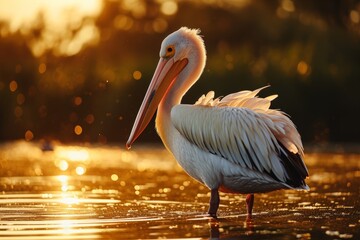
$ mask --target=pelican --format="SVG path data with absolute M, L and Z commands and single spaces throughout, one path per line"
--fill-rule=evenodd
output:
M 208 214 L 212 217 L 216 218 L 220 201 L 219 192 L 237 193 L 246 194 L 247 217 L 251 218 L 254 199 L 254 193 L 260 193 L 283 189 L 309 190 L 309 186 L 305 182 L 308 172 L 303 160 L 304 154 L 301 138 L 294 124 L 284 112 L 270 108 L 271 101 L 278 95 L 263 98 L 256 96 L 263 88 L 252 91 L 242 91 L 228 95 L 222 98 L 215 98 L 213 90 L 201 97 L 194 105 L 181 104 L 182 97 L 199 78 L 205 66 L 206 54 L 204 43 L 199 30 L 182 27 L 168 36 L 162 42 L 160 52 L 160 58 L 154 74 L 136 118 L 126 146 L 128 150 L 146 127 L 157 110 L 156 129 L 165 146 L 173 155 L 179 164 L 190 176 L 210 189 L 211 193 Z

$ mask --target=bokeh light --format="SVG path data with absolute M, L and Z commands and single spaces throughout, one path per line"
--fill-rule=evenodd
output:
M 9 88 L 11 92 L 15 92 L 17 90 L 18 86 L 17 82 L 14 80 L 12 80 L 9 85 Z
M 24 94 L 20 93 L 17 95 L 16 102 L 17 100 L 17 104 L 21 105 L 24 104 L 25 100 L 25 98 Z
M 78 96 L 76 97 L 75 97 L 73 101 L 75 103 L 73 104 L 77 106 L 81 105 L 82 101 L 82 98 Z
M 68 169 L 69 165 L 67 161 L 65 160 L 60 160 L 58 164 L 57 164 L 60 170 L 65 171 Z
M 0 21 L 5 21 L 9 23 L 7 28 L 1 30 L 1 35 L 7 36 L 13 33 L 18 32 L 22 35 L 32 38 L 28 43 L 32 53 L 36 56 L 41 56 L 46 50 L 52 50 L 57 55 L 75 55 L 86 45 L 96 44 L 99 40 L 99 32 L 92 19 L 98 16 L 102 9 L 102 0 L 86 0 L 88 1 L 76 0 L 50 1 L 44 0 L 35 0 L 30 2 L 25 0 L 17 0 L 15 1 L 0 1 Z M 41 27 L 43 28 L 43 33 L 36 37 L 32 35 L 32 32 Z M 43 74 L 45 69 L 39 67 L 39 72 Z
M 85 121 L 89 124 L 90 124 L 94 123 L 95 119 L 95 118 L 93 114 L 88 114 L 85 119 Z
M 306 141 L 356 141 L 358 134 L 350 126 L 357 125 L 346 102 L 360 103 L 357 92 L 359 75 L 358 64 L 360 29 L 360 3 L 350 1 L 337 5 L 330 2 L 315 2 L 311 4 L 293 0 L 265 1 L 237 0 L 202 0 L 196 1 L 162 0 L 151 1 L 139 0 L 110 1 L 94 0 L 35 1 L 18 0 L 8 1 L 0 0 L 0 51 L 3 56 L 0 60 L 0 103 L 1 115 L 8 116 L 0 121 L 1 138 L 5 141 L 9 139 L 40 139 L 49 137 L 66 142 L 75 141 L 105 143 L 126 141 L 132 123 L 152 75 L 157 61 L 161 41 L 166 35 L 182 26 L 200 28 L 207 48 L 207 61 L 205 70 L 198 82 L 184 98 L 184 102 L 192 103 L 208 90 L 215 90 L 217 96 L 224 96 L 237 90 L 252 89 L 266 85 L 274 86 L 268 90 L 279 94 L 281 100 L 274 102 L 275 107 L 288 111 Z M 346 96 L 339 96 L 339 102 L 324 109 L 324 103 L 313 98 L 330 99 L 330 92 L 350 86 Z M 159 141 L 155 130 L 142 136 L 144 141 Z M 301 108 L 293 97 L 298 100 L 305 91 L 312 98 L 302 98 Z M 24 135 L 29 130 L 32 134 Z
M 38 70 L 40 74 L 42 74 L 46 72 L 46 64 L 45 63 L 41 63 L 39 66 Z
M 77 166 L 75 170 L 77 175 L 84 175 L 86 171 L 86 167 L 84 166 Z
M 20 106 L 16 106 L 14 110 L 14 115 L 18 118 L 20 118 L 23 114 L 23 110 Z M 26 139 L 26 136 L 25 137 Z
M 163 1 L 161 5 L 161 11 L 166 15 L 173 15 L 177 12 L 178 8 L 177 3 L 175 1 L 171 0 L 165 0 L 167 1 Z
M 26 141 L 30 141 L 33 140 L 34 136 L 33 132 L 31 130 L 27 130 L 25 133 L 25 137 L 24 135 Z
M 297 70 L 300 75 L 306 75 L 310 74 L 310 70 L 311 70 L 310 66 L 304 61 L 300 61 L 297 66 Z
M 350 13 L 350 18 L 352 22 L 357 24 L 358 23 L 360 22 L 360 16 L 359 12 L 355 10 L 351 10 Z
M 117 181 L 119 178 L 117 174 L 112 174 L 111 177 L 112 182 L 113 181 Z
M 131 18 L 124 15 L 119 15 L 117 16 L 116 16 L 113 22 L 115 28 L 122 30 L 127 30 L 131 29 L 134 23 L 134 22 Z
M 83 131 L 82 127 L 80 125 L 76 125 L 74 128 L 74 133 L 77 135 L 81 135 Z
M 295 10 L 295 6 L 293 1 L 291 0 L 282 0 L 281 2 L 281 6 L 285 11 L 290 12 L 294 12 Z
M 139 71 L 137 70 L 133 72 L 133 78 L 136 80 L 140 80 L 142 76 L 142 73 Z

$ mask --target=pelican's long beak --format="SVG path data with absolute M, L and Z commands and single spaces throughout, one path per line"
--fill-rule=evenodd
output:
M 128 140 L 126 144 L 127 149 L 130 149 L 132 144 L 143 131 L 146 127 L 152 118 L 161 100 L 168 90 L 172 85 L 174 81 L 179 74 L 186 66 L 189 60 L 186 58 L 176 61 L 172 58 L 169 59 L 161 58 L 158 64 L 141 106 L 138 113 Z

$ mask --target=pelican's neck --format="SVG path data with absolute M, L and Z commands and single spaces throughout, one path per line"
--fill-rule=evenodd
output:
M 170 150 L 171 148 L 172 150 L 174 134 L 175 135 L 176 134 L 176 130 L 171 121 L 171 109 L 176 105 L 180 104 L 183 96 L 186 92 L 187 91 L 181 92 L 177 91 L 179 92 L 174 91 L 174 87 L 168 91 L 161 101 L 159 105 L 157 110 L 156 123 L 156 129 L 166 148 Z
M 156 129 L 164 144 L 168 149 L 172 149 L 173 141 L 176 137 L 175 135 L 179 133 L 178 132 L 172 123 L 171 118 L 171 111 L 174 106 L 180 104 L 182 99 L 185 94 L 193 84 L 197 81 L 201 74 L 204 68 L 205 64 L 206 57 L 204 48 L 191 52 L 188 57 L 188 65 L 184 69 L 178 76 L 174 81 L 174 83 L 164 96 L 160 103 L 158 107 L 156 121 Z

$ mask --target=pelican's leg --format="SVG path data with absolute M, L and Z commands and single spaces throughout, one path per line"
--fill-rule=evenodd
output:
M 252 212 L 254 200 L 254 194 L 248 194 L 246 197 L 247 215 L 248 213 L 247 218 L 250 219 L 252 218 Z
M 208 239 L 220 239 L 219 222 L 216 218 L 212 218 L 209 220 L 210 230 L 210 238 Z
M 218 189 L 212 189 L 211 191 L 210 204 L 208 214 L 212 217 L 216 218 L 216 216 L 220 201 L 219 192 L 218 194 Z

